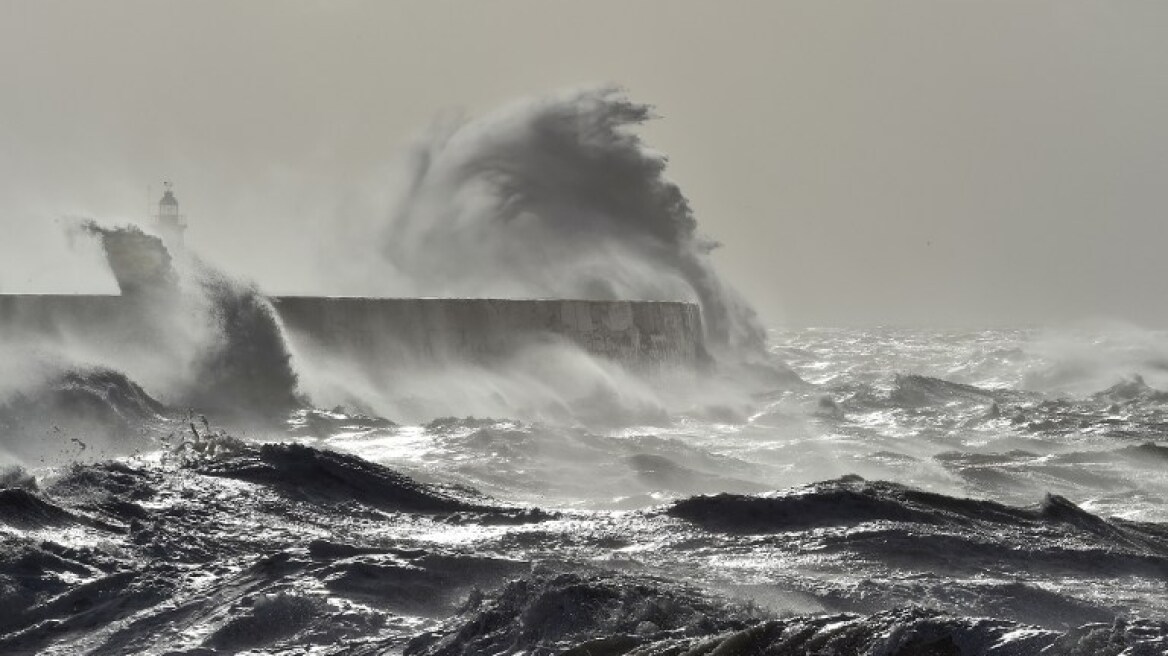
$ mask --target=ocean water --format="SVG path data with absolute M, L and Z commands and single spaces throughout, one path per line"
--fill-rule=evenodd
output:
M 666 158 L 644 147 L 634 129 L 655 113 L 617 89 L 603 87 L 520 101 L 479 118 L 441 123 L 406 154 L 399 171 L 321 222 L 321 290 L 349 295 L 689 300 L 700 304 L 711 367 L 634 372 L 564 344 L 536 344 L 490 364 L 423 359 L 382 371 L 295 350 L 261 291 L 134 229 L 82 225 L 116 267 L 120 243 L 150 244 L 168 271 L 129 290 L 125 313 L 104 324 L 67 320 L 0 335 L 0 654 L 525 655 L 839 655 L 904 656 L 1168 654 L 1168 335 L 1112 323 L 1043 329 L 943 331 L 886 328 L 764 329 L 749 302 L 718 277 L 689 202 L 665 174 Z
M 724 364 L 686 383 L 686 393 L 650 413 L 610 412 L 607 420 L 447 416 L 418 421 L 303 405 L 266 427 L 236 428 L 160 402 L 117 370 L 75 370 L 7 398 L 0 419 L 5 436 L 37 434 L 45 450 L 0 472 L 0 653 L 9 654 L 919 654 L 1158 654 L 1168 646 L 1168 335 L 1111 324 L 1059 330 L 776 329 L 767 333 L 765 365 L 783 375 L 761 376 Z M 91 446 L 86 430 L 99 430 L 115 437 Z M 619 387 L 607 401 L 622 408 Z

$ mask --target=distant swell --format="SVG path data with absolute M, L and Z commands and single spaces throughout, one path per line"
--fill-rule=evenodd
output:
M 351 455 L 293 444 L 266 444 L 255 450 L 249 448 L 242 453 L 210 462 L 200 468 L 201 473 L 232 478 L 270 486 L 290 496 L 320 502 L 343 504 L 353 502 L 388 511 L 427 513 L 473 512 L 492 513 L 537 519 L 539 515 L 525 515 L 482 503 L 464 491 L 457 495 L 450 490 L 417 482 L 388 468 Z
M 1156 524 L 1104 519 L 1081 509 L 1063 497 L 1049 495 L 1038 505 L 1021 509 L 991 501 L 952 497 L 918 490 L 894 483 L 866 481 L 854 475 L 770 496 L 725 494 L 693 497 L 673 503 L 667 513 L 714 531 L 749 534 L 804 530 L 816 527 L 853 527 L 865 524 L 916 525 L 905 529 L 920 538 L 943 535 L 990 544 L 1016 545 L 1027 551 L 1059 551 L 1072 548 L 1086 552 L 1100 550 L 1155 560 L 1168 573 L 1168 527 Z

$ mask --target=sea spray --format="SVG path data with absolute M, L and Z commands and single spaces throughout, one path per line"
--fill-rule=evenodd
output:
M 0 382 L 0 447 L 18 457 L 104 457 L 151 446 L 151 440 L 167 432 L 166 420 L 190 408 L 233 423 L 280 422 L 301 402 L 296 395 L 297 378 L 270 303 L 252 286 L 230 278 L 189 253 L 171 254 L 161 240 L 134 226 L 106 227 L 91 221 L 80 225 L 81 233 L 97 237 L 123 294 L 89 306 L 81 300 L 18 326 L 6 326 L 3 343 L 7 371 Z
M 324 274 L 342 293 L 360 296 L 413 296 L 619 300 L 682 300 L 700 303 L 706 346 L 720 366 L 700 372 L 673 371 L 631 374 L 565 343 L 532 344 L 486 367 L 447 358 L 418 358 L 406 348 L 392 366 L 372 371 L 369 357 L 354 363 L 324 356 L 309 344 L 297 344 L 297 363 L 313 373 L 302 378 L 317 403 L 340 403 L 412 422 L 455 412 L 581 423 L 658 423 L 667 411 L 704 413 L 707 407 L 738 408 L 753 393 L 799 385 L 798 376 L 764 352 L 765 335 L 751 306 L 717 276 L 709 254 L 717 244 L 699 234 L 696 218 L 680 189 L 665 176 L 666 158 L 647 149 L 633 129 L 655 116 L 650 106 L 632 101 L 618 88 L 602 87 L 519 101 L 477 119 L 440 122 L 399 160 L 399 170 L 353 202 L 330 229 L 336 242 Z
M 619 88 L 599 87 L 517 102 L 477 119 L 441 123 L 407 153 L 396 187 L 384 193 L 389 207 L 382 216 L 368 211 L 339 223 L 342 257 L 330 258 L 329 267 L 353 294 L 442 296 L 651 300 L 690 300 L 700 302 L 708 338 L 713 349 L 760 351 L 765 335 L 750 305 L 724 283 L 713 269 L 709 253 L 717 244 L 699 234 L 695 216 L 679 187 L 665 177 L 666 158 L 646 149 L 632 128 L 654 117 L 651 106 L 632 101 Z
M 83 461 L 97 460 L 136 450 L 152 450 L 166 431 L 164 419 L 169 410 L 122 373 L 106 368 L 77 366 L 51 375 L 45 380 L 29 379 L 23 388 L 0 398 L 0 463 L 9 460 L 30 462 Z
M 281 418 L 290 410 L 302 403 L 296 394 L 298 379 L 291 362 L 291 356 L 270 302 L 253 286 L 240 283 L 200 262 L 196 262 L 199 272 L 199 284 L 209 303 L 210 319 L 218 331 L 213 347 L 202 351 L 196 360 L 197 378 L 190 387 L 186 397 L 191 405 L 215 409 L 231 417 Z
M 290 357 L 271 303 L 252 285 L 232 278 L 186 250 L 173 255 L 160 238 L 147 235 L 134 226 L 107 229 L 91 222 L 85 228 L 99 236 L 124 296 L 133 302 L 144 321 L 151 323 L 161 347 L 179 330 L 195 337 L 186 356 L 189 365 L 176 390 L 175 402 L 217 412 L 220 416 L 280 418 L 300 403 L 295 394 L 297 379 L 290 362 Z

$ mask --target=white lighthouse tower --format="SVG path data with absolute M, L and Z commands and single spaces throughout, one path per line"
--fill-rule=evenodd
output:
M 173 193 L 173 185 L 169 182 L 164 182 L 164 193 L 159 202 L 158 213 L 154 216 L 156 229 L 168 247 L 178 248 L 183 246 L 184 233 L 187 226 L 185 216 L 179 213 L 178 202 Z

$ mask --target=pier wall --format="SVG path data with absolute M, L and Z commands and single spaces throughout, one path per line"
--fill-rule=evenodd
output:
M 388 360 L 408 358 L 439 359 L 451 357 L 484 360 L 506 355 L 525 345 L 542 340 L 561 339 L 574 343 L 587 352 L 635 366 L 674 364 L 693 365 L 705 357 L 700 314 L 697 305 L 678 302 L 639 302 L 619 301 L 384 298 L 276 297 L 271 300 L 292 341 L 308 339 L 331 350 L 345 350 Z
M 294 351 L 310 349 L 318 355 L 336 354 L 360 359 L 372 365 L 391 366 L 396 362 L 453 359 L 483 361 L 504 357 L 528 344 L 558 340 L 568 341 L 588 352 L 632 366 L 695 365 L 706 359 L 699 306 L 680 302 L 393 298 L 281 296 L 270 299 Z M 143 320 L 158 300 L 148 296 L 34 295 L 0 295 L 0 339 L 25 335 L 77 337 L 87 335 L 103 340 L 143 331 L 151 323 Z M 166 340 L 166 335 L 142 335 L 153 340 Z

